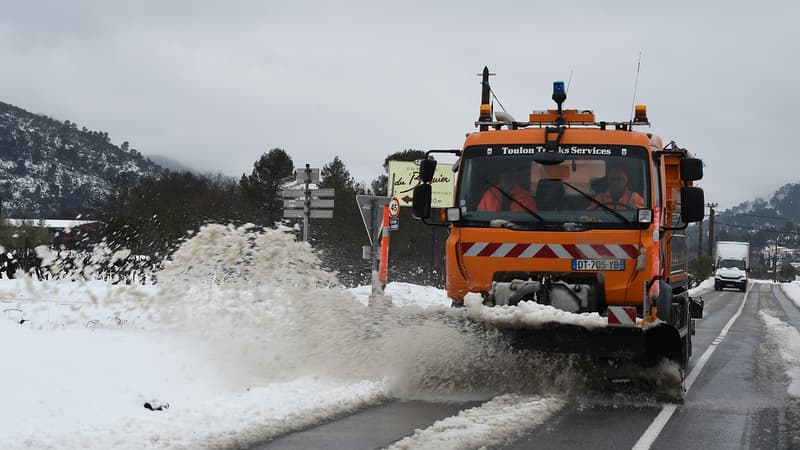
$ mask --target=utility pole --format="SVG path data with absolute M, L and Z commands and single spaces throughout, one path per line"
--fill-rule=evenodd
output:
M 698 221 L 698 258 L 703 256 L 703 220 Z
M 312 172 L 310 168 L 310 164 L 306 164 L 305 170 L 304 172 L 305 176 L 304 181 L 304 203 L 303 226 L 303 241 L 308 243 L 309 237 L 309 220 L 311 212 L 310 205 L 311 207 L 311 200 L 310 196 L 311 192 L 309 186 L 312 181 L 311 176 Z
M 774 277 L 773 278 L 775 283 L 777 283 L 778 279 L 778 274 L 777 270 L 778 264 L 778 241 L 779 235 L 780 234 L 776 233 L 775 240 L 775 249 L 773 261 L 773 268 L 774 272 L 773 273 Z
M 708 255 L 711 256 L 713 255 L 713 248 L 715 241 L 714 219 L 715 217 L 715 208 L 719 205 L 716 203 L 709 203 L 705 205 L 710 208 L 709 223 L 709 228 L 708 251 Z

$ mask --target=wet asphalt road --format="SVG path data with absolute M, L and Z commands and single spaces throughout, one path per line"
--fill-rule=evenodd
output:
M 545 421 L 500 448 L 514 449 L 621 448 L 664 449 L 686 448 L 695 449 L 746 448 L 767 449 L 800 448 L 800 401 L 787 396 L 788 379 L 780 351 L 767 336 L 765 325 L 759 315 L 759 310 L 800 329 L 800 310 L 785 297 L 778 286 L 767 284 L 751 284 L 743 307 L 744 293 L 732 291 L 702 293 L 705 302 L 704 319 L 697 321 L 696 334 L 693 339 L 693 355 L 687 372 L 691 381 L 683 403 L 674 403 L 589 389 L 568 397 L 566 406 Z M 476 404 L 446 404 L 422 402 L 396 402 L 367 409 L 341 419 L 282 437 L 253 448 L 264 449 L 365 449 L 382 448 L 414 432 Z M 720 333 L 727 326 L 727 334 L 720 338 Z

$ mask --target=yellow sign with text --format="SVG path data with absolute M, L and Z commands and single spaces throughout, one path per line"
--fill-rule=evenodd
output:
M 388 180 L 389 186 L 389 195 L 397 198 L 401 206 L 410 206 L 413 198 L 413 189 L 421 183 L 418 177 L 419 167 L 415 162 L 390 160 Z M 455 182 L 455 174 L 452 170 L 452 164 L 446 164 L 438 163 L 431 183 L 432 193 L 432 199 L 431 206 L 435 208 L 444 208 L 453 206 L 453 197 Z

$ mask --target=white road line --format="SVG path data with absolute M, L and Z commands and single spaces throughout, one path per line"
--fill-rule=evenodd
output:
M 737 311 L 723 328 L 717 337 L 702 355 L 685 380 L 685 388 L 687 394 L 695 381 L 715 350 L 724 339 L 728 332 L 742 312 L 749 295 L 750 290 L 756 283 L 752 283 L 748 289 L 740 306 Z M 677 409 L 677 405 L 673 404 L 668 404 L 663 406 L 660 412 L 633 447 L 634 450 L 649 450 L 674 413 Z

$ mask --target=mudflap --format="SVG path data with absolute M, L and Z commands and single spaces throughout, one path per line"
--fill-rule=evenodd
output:
M 659 322 L 645 327 L 617 327 L 611 326 L 588 329 L 584 327 L 570 324 L 550 323 L 534 328 L 497 328 L 500 332 L 506 335 L 514 348 L 535 351 L 561 353 L 584 354 L 599 358 L 607 358 L 633 360 L 645 366 L 658 364 L 663 357 L 674 361 L 682 366 L 686 363 L 680 334 L 677 328 L 665 322 Z

